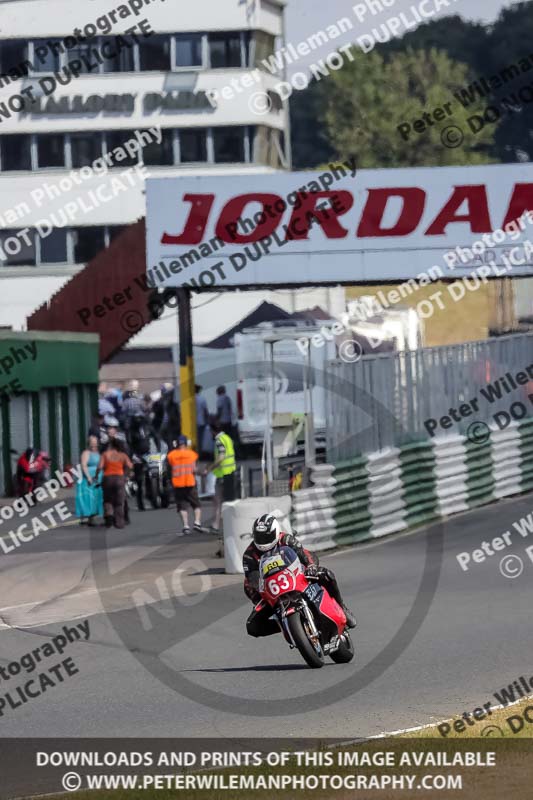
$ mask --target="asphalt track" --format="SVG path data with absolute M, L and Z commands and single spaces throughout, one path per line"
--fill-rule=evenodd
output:
M 462 713 L 494 698 L 492 693 L 521 675 L 532 676 L 531 621 L 533 563 L 523 551 L 531 542 L 513 533 L 514 546 L 463 573 L 455 557 L 459 551 L 472 550 L 505 531 L 533 508 L 533 494 L 454 517 L 443 524 L 340 551 L 323 559 L 337 574 L 345 596 L 358 618 L 355 661 L 349 665 L 328 664 L 321 670 L 308 670 L 297 652 L 290 651 L 279 636 L 256 641 L 246 636 L 243 625 L 251 606 L 242 594 L 241 577 L 221 574 L 221 561 L 215 557 L 216 541 L 207 535 L 177 539 L 175 510 L 133 513 L 133 524 L 124 531 L 106 532 L 71 526 L 49 531 L 14 553 L 0 555 L 0 664 L 4 666 L 47 641 L 67 623 L 89 619 L 90 640 L 70 644 L 63 655 L 73 658 L 80 672 L 17 709 L 3 708 L 0 736 L 39 737 L 249 737 L 254 736 L 363 737 L 427 723 Z M 514 579 L 503 577 L 498 568 L 501 557 L 513 553 L 523 556 L 524 572 Z M 27 679 L 24 675 L 0 682 L 1 694 Z M 421 592 L 414 602 L 422 582 L 428 541 L 431 551 Z M 443 549 L 441 570 L 439 566 L 439 541 Z M 8 531 L 4 521 L 0 537 Z

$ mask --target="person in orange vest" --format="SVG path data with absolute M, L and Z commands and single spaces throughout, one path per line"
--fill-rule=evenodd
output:
M 201 518 L 201 507 L 198 495 L 195 476 L 198 454 L 188 446 L 188 439 L 181 434 L 177 440 L 172 442 L 172 448 L 167 454 L 167 462 L 174 491 L 177 511 L 181 516 L 184 528 L 177 535 L 187 535 L 192 533 L 189 523 L 187 504 L 194 510 L 194 530 L 202 533 Z

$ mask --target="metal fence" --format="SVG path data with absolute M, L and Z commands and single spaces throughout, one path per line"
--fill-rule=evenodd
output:
M 520 334 L 456 345 L 425 348 L 413 351 L 362 357 L 357 363 L 330 362 L 325 378 L 328 427 L 327 432 L 327 459 L 332 463 L 351 458 L 356 454 L 372 452 L 411 441 L 462 434 L 481 435 L 486 425 L 502 428 L 513 419 L 533 417 L 533 334 Z

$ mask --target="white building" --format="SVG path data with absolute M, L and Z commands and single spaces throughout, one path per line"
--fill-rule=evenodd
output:
M 113 0 L 2 0 L 0 10 L 0 325 L 23 330 L 26 317 L 80 269 L 124 227 L 145 215 L 142 179 L 107 202 L 94 202 L 96 187 L 122 174 L 130 162 L 115 163 L 106 176 L 95 175 L 80 182 L 80 170 L 132 138 L 136 131 L 162 129 L 161 143 L 153 141 L 141 153 L 150 174 L 187 175 L 253 172 L 260 173 L 290 167 L 288 113 L 273 88 L 283 76 L 270 74 L 260 62 L 283 43 L 284 0 Z M 210 307 L 209 330 L 202 331 L 202 318 L 194 319 L 199 340 L 211 338 L 256 306 L 261 298 L 231 294 Z M 164 319 L 149 326 L 135 338 L 139 344 L 172 343 L 176 334 L 175 320 Z M 310 295 L 302 305 L 290 291 L 271 298 L 288 308 L 314 305 L 318 300 Z M 213 101 L 205 94 L 228 86 L 238 77 L 234 99 Z M 261 76 L 244 89 L 242 76 L 258 65 Z M 258 107 L 258 93 L 269 96 L 269 108 Z M 70 217 L 65 214 L 68 202 L 72 204 Z M 201 296 L 197 306 L 204 306 L 206 298 Z

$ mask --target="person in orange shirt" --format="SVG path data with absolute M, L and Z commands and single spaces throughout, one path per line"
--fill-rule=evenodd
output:
M 189 523 L 187 505 L 190 505 L 194 513 L 194 530 L 202 533 L 201 518 L 201 506 L 199 501 L 195 475 L 198 458 L 198 454 L 188 446 L 188 439 L 182 435 L 172 442 L 172 448 L 167 455 L 167 462 L 174 490 L 177 511 L 181 516 L 184 528 L 177 535 L 191 534 Z
M 104 502 L 104 515 L 106 527 L 111 527 L 112 523 L 118 529 L 124 528 L 125 522 L 124 510 L 125 506 L 125 483 L 128 470 L 133 470 L 133 465 L 129 457 L 123 450 L 119 440 L 111 437 L 108 447 L 101 455 L 95 479 L 97 479 L 99 472 L 103 471 L 102 483 Z

